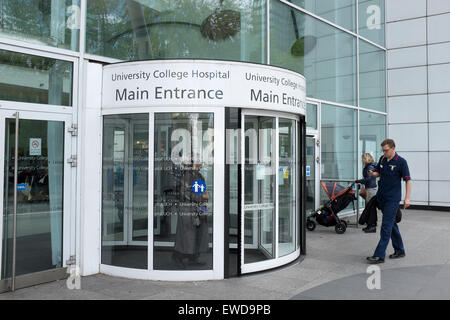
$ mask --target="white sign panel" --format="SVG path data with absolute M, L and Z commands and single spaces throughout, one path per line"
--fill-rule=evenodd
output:
M 30 138 L 29 143 L 29 149 L 30 155 L 36 155 L 41 156 L 42 145 L 41 144 L 41 138 Z
M 166 106 L 219 106 L 253 108 L 275 110 L 305 115 L 306 107 L 305 78 L 300 74 L 287 70 L 275 67 L 255 64 L 221 61 L 199 60 L 170 60 L 156 61 L 145 61 L 122 63 L 105 66 L 103 73 L 102 108 L 110 108 Z

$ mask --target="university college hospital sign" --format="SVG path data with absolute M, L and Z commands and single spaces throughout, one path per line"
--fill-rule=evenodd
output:
M 256 64 L 224 61 L 202 60 L 151 60 L 113 64 L 104 67 L 103 76 L 102 105 L 103 109 L 137 107 L 193 106 L 200 107 L 216 106 L 266 109 L 275 110 L 304 115 L 306 110 L 305 78 L 301 75 L 291 71 L 275 67 Z

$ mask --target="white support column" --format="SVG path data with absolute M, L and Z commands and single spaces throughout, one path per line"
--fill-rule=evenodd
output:
M 81 183 L 80 230 L 80 263 L 81 275 L 84 276 L 99 273 L 100 269 L 101 251 L 101 203 L 102 151 L 102 128 L 101 105 L 102 65 L 95 63 L 90 63 L 86 62 L 84 72 L 85 77 L 84 100 L 81 109 L 83 125 L 80 132 L 82 144 L 80 158 Z

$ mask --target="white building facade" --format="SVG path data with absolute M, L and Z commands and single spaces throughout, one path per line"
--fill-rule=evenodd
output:
M 450 36 L 447 31 L 450 27 L 450 2 L 442 0 L 416 0 L 410 1 L 397 0 L 386 2 L 387 9 L 386 22 L 386 37 L 388 80 L 388 136 L 396 140 L 398 152 L 407 159 L 414 180 L 411 198 L 412 204 L 436 207 L 449 207 L 450 176 L 446 167 L 450 159 L 450 144 L 447 137 L 450 133 Z

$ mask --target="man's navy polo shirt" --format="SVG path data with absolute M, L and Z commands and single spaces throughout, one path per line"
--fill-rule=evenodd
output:
M 401 157 L 396 153 L 392 159 L 389 162 L 386 157 L 382 157 L 382 159 L 375 167 L 375 172 L 377 172 L 381 175 L 378 184 L 377 198 L 381 201 L 401 201 L 401 179 L 407 181 L 411 179 L 408 166 L 407 161 Z

